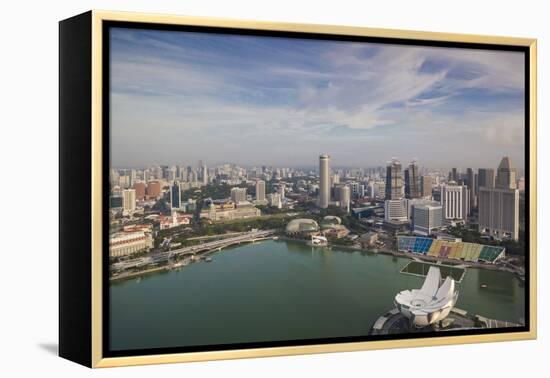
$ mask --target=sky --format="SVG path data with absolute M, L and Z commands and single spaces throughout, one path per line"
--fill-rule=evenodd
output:
M 516 52 L 299 39 L 236 35 L 112 28 L 110 37 L 111 87 L 110 112 L 112 165 L 116 167 L 137 167 L 155 164 L 176 164 L 195 165 L 199 159 L 209 165 L 230 162 L 247 166 L 268 165 L 283 167 L 316 166 L 321 153 L 330 153 L 333 166 L 370 167 L 383 165 L 394 156 L 406 163 L 415 158 L 421 166 L 436 168 L 496 167 L 504 155 L 510 156 L 515 167 L 521 170 L 524 164 L 524 54 Z

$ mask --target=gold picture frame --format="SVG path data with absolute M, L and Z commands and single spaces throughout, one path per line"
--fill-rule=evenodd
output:
M 69 255 L 70 241 L 60 243 L 60 355 L 93 368 L 228 359 L 398 348 L 535 339 L 537 334 L 536 260 L 537 168 L 536 102 L 537 94 L 536 65 L 537 43 L 535 39 L 369 28 L 361 27 L 287 23 L 135 13 L 100 11 L 95 10 L 60 23 L 60 82 L 61 92 L 68 91 L 73 75 L 64 79 L 68 63 L 63 63 L 84 48 L 88 52 L 80 57 L 89 70 L 89 77 L 83 79 L 82 93 L 91 92 L 89 97 L 68 96 L 60 95 L 61 164 L 63 168 L 65 132 L 77 132 L 68 130 L 68 121 L 89 121 L 83 141 L 89 144 L 90 155 L 77 159 L 80 165 L 90 163 L 86 168 L 87 181 L 83 182 L 84 187 L 89 185 L 90 200 L 83 205 L 90 219 L 88 224 L 80 225 L 71 224 L 69 216 L 61 220 L 60 240 L 65 239 L 70 231 L 87 234 L 89 243 L 86 247 L 85 259 L 77 261 Z M 529 97 L 528 111 L 529 123 L 529 158 L 528 162 L 529 180 L 529 256 L 528 296 L 529 310 L 529 331 L 515 332 L 402 339 L 275 347 L 113 357 L 105 357 L 103 353 L 103 303 L 106 290 L 103 286 L 103 243 L 105 228 L 103 216 L 105 163 L 103 159 L 104 135 L 103 93 L 104 41 L 103 26 L 105 22 L 119 22 L 245 29 L 267 31 L 384 38 L 407 40 L 449 42 L 511 46 L 520 46 L 528 49 L 529 61 L 528 73 Z M 74 101 L 80 101 L 80 106 L 89 112 L 85 115 L 71 115 L 69 108 L 74 109 Z M 83 309 L 91 313 L 82 320 L 82 324 L 67 326 L 75 317 L 81 316 Z M 75 303 L 75 295 L 68 286 L 83 289 L 81 302 Z M 68 270 L 75 272 L 86 272 L 83 278 L 72 277 Z M 83 286 L 74 280 L 89 279 L 89 286 Z M 83 43 L 74 35 L 83 32 Z M 65 203 L 61 203 L 61 219 L 64 214 Z M 80 343 L 84 344 L 79 352 L 74 352 Z M 61 185 L 65 175 L 61 169 Z M 67 135 L 68 139 L 76 137 Z

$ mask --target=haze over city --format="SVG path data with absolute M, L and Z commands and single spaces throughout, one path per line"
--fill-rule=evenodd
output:
M 495 167 L 503 155 L 510 156 L 518 170 L 524 169 L 524 58 L 522 53 L 306 40 L 264 37 L 205 34 L 114 28 L 111 33 L 111 131 L 112 165 L 133 167 L 151 164 L 193 163 L 200 159 L 216 164 L 228 161 L 246 166 L 253 164 L 296 167 L 315 166 L 317 155 L 328 151 L 334 158 L 334 166 L 382 166 L 393 155 L 405 162 L 415 157 L 420 164 L 432 167 Z

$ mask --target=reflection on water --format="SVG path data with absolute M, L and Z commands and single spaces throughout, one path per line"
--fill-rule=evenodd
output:
M 145 276 L 141 279 L 114 283 L 110 289 L 111 349 L 148 348 L 335 337 L 366 335 L 370 327 L 379 316 L 393 307 L 393 298 L 398 291 L 418 287 L 422 284 L 423 278 L 398 273 L 410 260 L 391 256 L 355 251 L 310 247 L 298 242 L 267 241 L 239 246 L 215 254 L 212 263 L 196 263 L 179 270 Z M 468 269 L 459 288 L 460 292 L 457 307 L 489 317 L 516 322 L 523 317 L 524 291 L 512 274 L 478 269 Z

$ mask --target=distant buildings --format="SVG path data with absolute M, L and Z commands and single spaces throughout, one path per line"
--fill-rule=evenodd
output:
M 255 193 L 256 201 L 260 202 L 264 202 L 266 200 L 265 185 L 265 181 L 261 180 L 257 180 L 259 181 L 256 181 L 255 189 Z
M 509 238 L 517 241 L 519 237 L 519 191 L 516 187 L 516 171 L 508 157 L 504 157 L 501 161 L 497 171 L 497 176 L 495 182 L 495 187 L 479 187 L 479 231 L 490 235 L 498 239 L 504 239 Z
M 143 182 L 136 182 L 135 184 L 134 182 L 133 189 L 135 190 L 136 194 L 136 199 L 141 201 L 142 199 L 143 201 L 146 197 L 146 184 Z
M 385 200 L 395 200 L 403 198 L 403 180 L 401 163 L 397 159 L 393 158 L 387 165 L 386 169 Z
M 174 181 L 172 185 L 170 187 L 170 204 L 172 209 L 179 209 L 181 205 L 181 191 L 180 184 L 176 181 Z
M 147 197 L 152 199 L 156 199 L 160 198 L 161 194 L 161 186 L 160 181 L 156 180 L 154 181 L 149 181 L 147 184 Z
M 246 201 L 246 192 L 247 192 L 246 188 L 233 187 L 230 192 L 231 200 L 236 203 Z
M 409 199 L 419 198 L 421 196 L 420 193 L 419 183 L 418 166 L 416 161 L 412 161 L 409 166 L 404 172 L 405 184 L 405 197 Z
M 319 177 L 320 175 L 319 193 L 318 206 L 321 208 L 326 208 L 329 206 L 330 198 L 330 155 L 324 154 L 319 156 Z
M 470 200 L 468 188 L 464 185 L 460 185 L 453 181 L 441 187 L 441 204 L 443 208 L 443 218 L 445 222 L 449 224 L 460 223 L 466 223 L 470 208 Z
M 126 189 L 122 191 L 123 203 L 123 211 L 127 213 L 130 213 L 136 210 L 136 191 L 133 189 Z
M 277 207 L 279 209 L 283 208 L 282 207 L 282 201 L 281 197 L 279 193 L 271 193 L 267 195 L 268 199 L 268 202 L 269 206 L 273 207 Z
M 349 186 L 347 185 L 340 185 L 336 187 L 336 195 L 340 205 L 340 208 L 346 212 L 349 212 L 350 210 L 351 191 Z
M 420 185 L 421 197 L 428 199 L 431 199 L 432 195 L 432 178 L 429 176 L 422 176 L 420 180 Z

